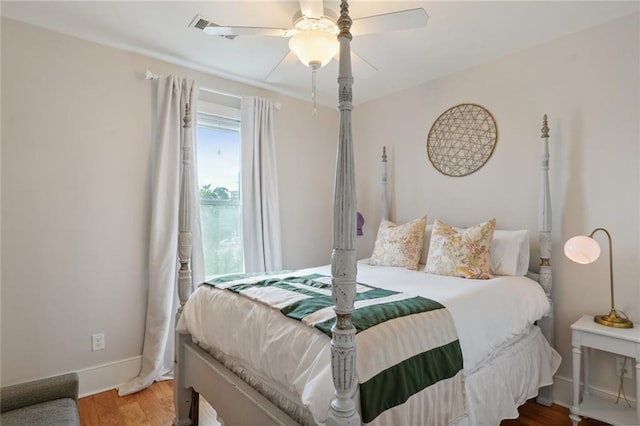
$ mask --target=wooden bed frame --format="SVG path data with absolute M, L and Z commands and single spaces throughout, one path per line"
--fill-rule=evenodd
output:
M 331 343 L 332 369 L 335 391 L 326 425 L 360 425 L 361 421 L 351 396 L 356 385 L 355 364 L 356 360 L 355 329 L 350 321 L 356 292 L 356 200 L 352 134 L 352 83 L 350 44 L 352 37 L 350 33 L 351 21 L 346 0 L 342 0 L 340 17 L 337 22 L 340 32 L 338 36 L 340 47 L 338 84 L 340 121 L 334 199 L 332 271 L 332 289 L 336 322 L 333 327 Z M 198 425 L 198 402 L 200 393 L 212 405 L 226 424 L 296 425 L 294 420 L 193 342 L 190 335 L 177 332 L 176 336 L 174 380 L 175 425 Z M 539 228 L 541 262 L 539 273 L 528 273 L 529 277 L 539 282 L 551 303 L 552 274 L 550 262 L 551 252 L 551 214 L 548 169 L 549 165 L 548 132 L 547 119 L 545 114 L 542 131 L 543 149 Z M 179 316 L 193 289 L 190 266 L 191 250 L 190 201 L 187 189 L 191 184 L 188 171 L 192 164 L 183 159 L 180 214 L 178 295 L 180 300 Z M 554 336 L 553 305 L 551 313 L 539 322 L 542 332 L 552 345 Z M 388 218 L 386 153 L 383 153 L 383 217 Z M 538 402 L 547 405 L 551 404 L 550 386 L 539 390 Z M 191 126 L 190 112 L 187 107 L 184 122 L 184 128 Z M 190 146 L 183 146 L 183 158 L 189 158 Z

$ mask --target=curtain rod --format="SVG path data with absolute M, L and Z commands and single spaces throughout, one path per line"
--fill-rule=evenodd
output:
M 237 99 L 241 99 L 241 96 L 232 94 L 211 89 L 200 87 L 199 90 L 205 92 L 214 94 L 228 97 Z M 145 72 L 145 80 L 154 80 L 158 79 L 158 75 L 147 69 Z M 281 109 L 281 105 L 279 102 L 275 102 L 273 105 L 275 109 L 279 111 Z

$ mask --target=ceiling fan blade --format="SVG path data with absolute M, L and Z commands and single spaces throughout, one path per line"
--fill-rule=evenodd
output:
M 355 36 L 376 33 L 421 28 L 426 26 L 428 18 L 426 11 L 422 8 L 417 8 L 394 12 L 355 19 L 354 18 L 351 33 Z
M 252 36 L 265 36 L 286 37 L 291 37 L 291 29 L 262 27 L 252 27 L 230 26 L 225 27 L 214 24 L 210 24 L 202 29 L 206 34 L 226 37 L 245 36 L 249 35 Z
M 265 79 L 265 81 L 270 82 L 276 82 L 284 80 L 290 72 L 295 69 L 297 65 L 303 65 L 299 61 L 297 57 L 293 52 L 289 51 L 289 52 L 271 71 Z
M 377 68 L 376 68 L 362 57 L 352 51 L 351 52 L 351 56 L 352 64 L 354 75 L 358 76 L 358 78 L 369 78 L 374 76 L 377 72 Z
M 351 60 L 353 73 L 356 77 L 361 78 L 369 78 L 376 74 L 378 70 L 371 64 L 352 50 L 351 53 Z M 339 63 L 339 52 L 332 58 Z
M 324 9 L 323 0 L 299 0 L 300 7 L 302 15 L 308 18 L 319 19 L 324 16 Z

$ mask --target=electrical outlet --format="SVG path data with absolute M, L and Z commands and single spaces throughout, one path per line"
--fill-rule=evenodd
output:
M 626 364 L 625 361 L 625 357 L 616 356 L 616 374 L 618 377 L 622 377 L 630 379 L 632 378 L 632 369 L 631 367 L 633 363 L 630 358 L 626 358 Z M 622 370 L 624 366 L 624 371 Z
M 104 333 L 93 334 L 91 339 L 92 343 L 92 351 L 99 351 L 105 349 L 105 338 Z

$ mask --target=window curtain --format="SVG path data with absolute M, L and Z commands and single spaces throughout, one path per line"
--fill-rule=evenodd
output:
M 241 145 L 242 167 L 241 192 L 243 215 L 243 235 L 245 272 L 262 272 L 282 269 L 282 254 L 276 155 L 273 120 L 274 108 L 271 100 L 255 97 L 243 97 L 241 103 Z
M 199 211 L 199 195 L 197 184 L 195 133 L 192 128 L 197 111 L 197 87 L 193 80 L 182 79 L 175 76 L 159 77 L 157 84 L 156 113 L 156 128 L 153 146 L 154 156 L 149 258 L 149 286 L 141 370 L 139 375 L 119 388 L 119 395 L 123 396 L 140 391 L 164 376 L 172 374 L 174 363 L 174 339 L 175 317 L 179 304 L 176 293 L 178 261 L 179 208 L 181 199 L 180 186 L 183 161 L 190 164 L 190 208 L 186 209 L 190 218 L 192 247 L 191 266 L 194 282 L 204 282 L 204 266 Z M 191 122 L 184 121 L 187 102 L 190 107 Z

